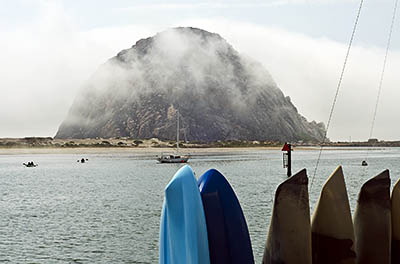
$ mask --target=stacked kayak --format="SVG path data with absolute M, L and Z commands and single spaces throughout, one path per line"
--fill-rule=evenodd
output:
M 367 181 L 360 190 L 354 215 L 352 219 L 343 171 L 340 165 L 324 184 L 311 221 L 310 214 L 307 171 L 303 169 L 279 185 L 276 191 L 267 239 L 262 260 L 262 264 L 319 264 L 389 264 L 400 263 L 400 179 L 395 185 L 390 196 L 390 177 L 388 169 Z M 238 198 L 225 177 L 215 169 L 208 170 L 197 181 L 191 168 L 187 164 L 176 173 L 165 189 L 165 197 L 161 216 L 160 239 L 160 264 L 255 264 L 248 228 Z
M 222 174 L 215 169 L 211 169 L 201 176 L 198 181 L 204 208 L 206 218 L 210 253 L 211 263 L 221 263 L 231 264 L 254 263 L 254 259 L 248 230 L 245 218 L 238 200 L 233 190 L 228 182 Z
M 194 174 L 191 168 L 186 165 L 179 170 L 174 176 L 165 189 L 165 197 L 162 210 L 160 230 L 160 264 L 209 264 L 209 254 L 206 223 L 200 194 Z
M 312 242 L 313 264 L 328 264 L 332 263 L 349 264 L 354 264 L 356 260 L 356 255 L 354 247 L 355 240 L 354 231 L 349 202 L 343 172 L 340 165 L 325 183 L 321 192 L 320 197 L 313 215 L 311 224 L 312 230 Z
M 160 264 L 226 264 L 230 263 L 253 264 L 254 260 L 250 239 L 246 222 L 238 200 L 233 190 L 223 175 L 216 170 L 210 170 L 201 176 L 198 183 L 191 168 L 187 165 L 179 170 L 174 176 L 165 189 L 165 197 L 162 210 L 160 232 Z
M 276 192 L 270 226 L 266 244 L 262 264 L 312 264 L 311 239 L 311 233 L 309 209 L 308 188 L 308 180 L 306 170 L 304 169 L 279 185 Z

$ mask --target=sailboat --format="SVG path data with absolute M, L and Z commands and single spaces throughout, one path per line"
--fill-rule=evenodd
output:
M 162 153 L 159 157 L 158 155 L 157 160 L 161 163 L 185 163 L 189 160 L 189 156 L 185 155 L 180 155 L 179 152 L 179 111 L 177 111 L 177 126 L 176 145 L 176 153 L 174 154 L 164 154 Z

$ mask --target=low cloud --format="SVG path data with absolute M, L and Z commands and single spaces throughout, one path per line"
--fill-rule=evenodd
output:
M 59 125 L 66 116 L 69 108 L 82 85 L 96 70 L 100 65 L 123 49 L 129 47 L 138 39 L 154 34 L 157 30 L 152 30 L 152 26 L 130 26 L 119 28 L 104 28 L 85 31 L 79 30 L 73 20 L 65 14 L 63 9 L 60 5 L 47 3 L 41 5 L 39 17 L 28 25 L 21 25 L 11 31 L 3 31 L 0 46 L 1 53 L 0 58 L 0 89 L 2 101 L 0 105 L 0 118 L 1 122 L 0 137 L 49 136 L 54 136 Z
M 158 32 L 166 29 L 166 25 L 135 25 L 105 28 L 99 27 L 95 29 L 83 31 L 69 18 L 63 15 L 63 10 L 56 6 L 46 6 L 40 20 L 12 31 L 2 33 L 4 41 L 0 43 L 1 57 L 0 61 L 2 104 L 0 104 L 0 117 L 2 121 L 0 137 L 45 136 L 53 136 L 59 125 L 67 115 L 68 110 L 80 88 L 100 65 L 123 49 L 131 47 L 138 39 L 152 36 Z M 217 33 L 227 40 L 237 50 L 262 63 L 285 94 L 290 96 L 300 113 L 310 120 L 322 121 L 326 123 L 338 80 L 346 49 L 346 44 L 286 31 L 280 28 L 255 25 L 218 19 L 184 21 L 170 26 L 193 26 Z M 369 134 L 384 54 L 384 50 L 364 44 L 356 43 L 352 51 L 329 133 L 329 137 L 334 140 L 367 139 Z M 400 51 L 394 50 L 390 52 L 374 133 L 375 137 L 386 139 L 399 139 L 398 133 L 400 126 L 394 122 L 400 109 L 397 99 L 400 95 L 400 91 L 397 87 L 398 82 L 395 71 L 400 65 Z
M 230 21 L 219 20 L 217 21 L 186 21 L 188 25 L 201 25 L 204 29 L 220 33 L 225 38 L 238 50 L 261 62 L 266 68 L 286 95 L 290 96 L 301 114 L 310 120 L 322 121 L 326 123 L 337 85 L 341 68 L 343 64 L 347 45 L 324 38 L 312 38 L 308 36 L 283 30 L 279 28 L 257 26 L 252 24 L 234 23 Z M 336 107 L 328 136 L 334 140 L 364 140 L 368 138 L 378 90 L 379 80 L 385 52 L 383 49 L 358 43 L 353 46 Z M 383 139 L 399 139 L 398 133 L 400 126 L 393 123 L 400 109 L 400 105 L 395 102 L 400 95 L 396 70 L 400 65 L 400 50 L 392 50 L 389 54 L 388 62 L 373 136 Z
M 226 9 L 249 8 L 268 7 L 285 5 L 302 4 L 327 4 L 350 3 L 359 2 L 359 0 L 271 0 L 267 1 L 230 1 L 206 2 L 208 1 L 200 2 L 178 2 L 180 1 L 164 3 L 166 2 L 157 2 L 138 4 L 137 2 L 134 6 L 128 7 L 115 8 L 114 10 L 122 12 L 128 12 L 147 9 L 148 10 L 160 9 L 164 10 L 179 9 Z

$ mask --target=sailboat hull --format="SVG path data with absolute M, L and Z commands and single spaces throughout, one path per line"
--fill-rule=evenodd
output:
M 179 113 L 177 110 L 177 126 L 176 145 L 176 154 L 161 154 L 161 156 L 156 159 L 161 163 L 185 163 L 189 160 L 189 156 L 187 155 L 179 155 Z
M 161 163 L 186 163 L 189 159 L 188 157 L 172 158 L 161 157 L 157 160 Z

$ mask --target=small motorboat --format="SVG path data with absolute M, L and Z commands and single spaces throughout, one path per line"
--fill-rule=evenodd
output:
M 24 166 L 27 167 L 37 167 L 38 165 L 39 164 L 35 164 L 33 163 L 35 162 L 31 161 L 27 163 L 23 163 Z
M 79 163 L 80 161 L 80 163 L 84 163 L 88 161 L 87 157 L 86 159 L 84 158 L 81 159 L 76 161 Z

